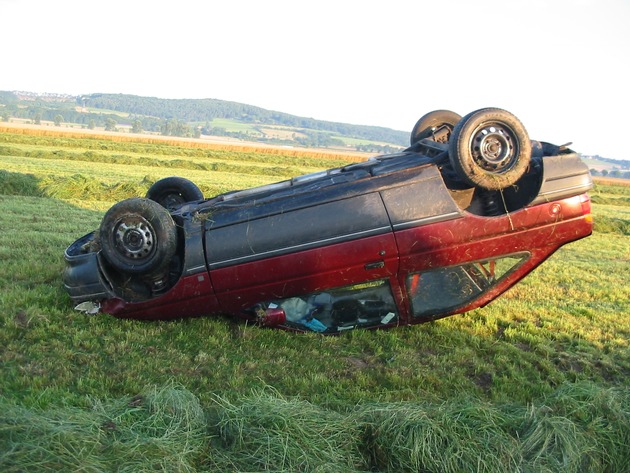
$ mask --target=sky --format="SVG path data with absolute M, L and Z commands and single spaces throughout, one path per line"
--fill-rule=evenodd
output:
M 630 148 L 626 145 L 630 123 L 630 0 L 332 0 L 89 0 L 0 0 L 0 89 L 75 94 L 118 93 L 165 98 L 212 98 L 244 103 L 291 114 L 323 120 L 411 130 L 419 117 L 435 109 L 449 109 L 463 115 L 483 107 L 500 107 L 513 113 L 523 122 L 531 138 L 561 144 L 572 141 L 575 151 L 616 159 L 630 159 Z

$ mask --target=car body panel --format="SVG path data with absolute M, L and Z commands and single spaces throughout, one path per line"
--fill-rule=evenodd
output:
M 208 275 L 201 273 L 180 278 L 176 285 L 158 298 L 140 302 L 132 302 L 122 299 L 118 295 L 114 295 L 102 301 L 101 306 L 102 312 L 125 318 L 133 318 L 147 320 L 172 319 L 220 312 L 220 306 L 212 288 Z
M 276 299 L 315 292 L 327 288 L 345 286 L 351 284 L 389 277 L 397 274 L 398 260 L 394 238 L 391 232 L 350 242 L 340 243 L 321 248 L 306 250 L 261 261 L 248 263 L 212 271 L 211 275 L 214 281 L 221 281 L 217 294 L 220 302 L 227 311 L 232 312 L 241 310 L 263 300 Z

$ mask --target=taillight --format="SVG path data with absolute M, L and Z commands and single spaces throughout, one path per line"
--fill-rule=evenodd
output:
M 587 223 L 592 224 L 593 222 L 593 218 L 591 212 L 591 200 L 589 195 L 585 193 L 585 194 L 580 195 L 580 200 L 582 211 L 584 218 Z

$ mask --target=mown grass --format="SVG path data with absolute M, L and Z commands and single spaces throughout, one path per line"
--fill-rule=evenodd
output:
M 630 239 L 628 233 L 628 188 L 597 186 L 594 192 L 595 235 L 563 248 L 525 280 L 486 308 L 420 326 L 384 331 L 359 331 L 336 337 L 300 335 L 252 327 L 220 317 L 146 323 L 101 315 L 92 317 L 76 313 L 61 286 L 64 248 L 78 237 L 97 227 L 105 210 L 118 199 L 145 193 L 150 177 L 162 173 L 158 165 L 116 164 L 128 170 L 113 173 L 105 150 L 98 162 L 62 158 L 86 151 L 79 140 L 68 147 L 61 143 L 30 144 L 29 153 L 62 151 L 60 159 L 41 158 L 26 171 L 19 166 L 37 158 L 15 155 L 5 157 L 14 167 L 0 172 L 0 457 L 0 471 L 437 471 L 625 471 L 630 463 L 630 408 L 627 378 L 630 374 Z M 274 177 L 277 162 L 268 162 L 269 174 L 232 175 L 235 182 L 261 184 Z M 211 186 L 213 171 L 199 171 L 202 185 Z M 187 175 L 188 167 L 165 169 L 170 173 Z M 152 157 L 174 155 L 163 149 Z M 86 166 L 79 172 L 72 169 L 78 162 Z M 123 151 L 111 150 L 113 160 Z
M 179 144 L 157 144 L 140 141 L 135 143 L 119 142 L 93 138 L 53 137 L 12 133 L 0 134 L 0 167 L 4 172 L 30 175 L 36 181 L 40 194 L 54 198 L 113 202 L 132 196 L 143 195 L 151 184 L 161 178 L 173 175 L 184 176 L 194 181 L 208 197 L 232 190 L 253 187 L 336 166 L 341 166 L 358 160 L 355 156 L 324 155 L 315 153 L 300 155 L 292 151 L 269 149 L 264 153 L 241 148 L 230 150 L 208 147 L 193 148 Z M 5 176 L 4 181 L 13 182 L 13 177 Z
M 367 402 L 345 410 L 336 410 L 297 398 L 287 398 L 272 389 L 253 390 L 230 399 L 217 396 L 205 407 L 195 395 L 181 386 L 170 384 L 160 388 L 148 388 L 136 395 L 110 400 L 89 399 L 87 407 L 62 406 L 49 409 L 25 408 L 0 398 L 0 468 L 6 472 L 29 471 L 216 471 L 359 472 L 378 471 L 395 473 L 424 471 L 447 472 L 560 472 L 625 471 L 625 450 L 630 439 L 630 415 L 626 408 L 630 401 L 627 390 L 597 388 L 590 384 L 568 384 L 535 404 L 490 403 L 468 398 L 447 402 L 379 403 Z

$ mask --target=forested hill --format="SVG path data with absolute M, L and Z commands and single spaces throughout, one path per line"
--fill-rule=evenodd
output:
M 404 132 L 382 127 L 356 125 L 325 121 L 301 117 L 240 103 L 215 99 L 167 99 L 120 94 L 92 94 L 83 96 L 77 98 L 80 104 L 86 107 L 118 111 L 136 115 L 154 117 L 164 119 L 175 119 L 190 122 L 205 123 L 217 118 L 232 119 L 248 123 L 276 125 L 331 132 L 345 136 L 374 141 L 378 141 L 406 146 L 409 139 L 409 132 Z
M 409 139 L 409 132 L 404 132 L 382 127 L 349 124 L 317 120 L 264 109 L 256 106 L 216 99 L 164 99 L 153 97 L 143 97 L 135 95 L 115 94 L 92 94 L 79 97 L 80 103 L 86 107 L 106 109 L 138 115 L 149 116 L 164 119 L 175 119 L 190 122 L 206 122 L 218 118 L 225 118 L 250 123 L 284 126 L 331 132 L 346 136 L 374 141 L 379 141 L 406 146 Z

